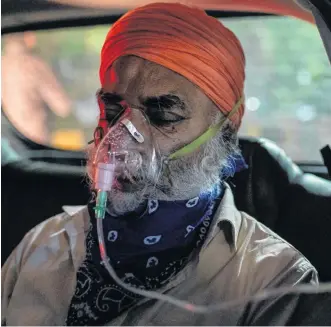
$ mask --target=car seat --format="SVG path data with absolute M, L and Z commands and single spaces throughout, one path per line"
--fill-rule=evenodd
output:
M 331 227 L 331 181 L 303 172 L 274 142 L 261 138 L 242 138 L 239 143 L 249 168 L 235 175 L 229 182 L 234 194 L 235 201 L 238 209 L 246 212 L 273 230 L 303 253 L 319 271 L 320 279 L 331 281 L 331 238 L 329 234 Z

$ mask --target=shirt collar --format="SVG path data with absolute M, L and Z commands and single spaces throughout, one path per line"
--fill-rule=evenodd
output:
M 236 251 L 237 247 L 237 242 L 240 229 L 241 225 L 241 216 L 235 206 L 234 199 L 232 192 L 228 184 L 224 182 L 224 193 L 223 197 L 215 214 L 209 233 L 205 242 L 203 248 L 207 247 L 210 242 L 220 230 L 220 226 L 223 222 L 227 222 L 230 224 L 232 233 L 231 234 L 231 242 L 230 246 L 232 246 Z

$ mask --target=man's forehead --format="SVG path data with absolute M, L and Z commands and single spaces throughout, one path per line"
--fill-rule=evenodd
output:
M 184 101 L 189 99 L 191 95 L 194 96 L 196 87 L 189 81 L 187 79 L 165 67 L 147 60 L 134 56 L 123 56 L 116 60 L 110 69 L 106 72 L 106 82 L 103 88 L 104 92 L 114 93 L 124 97 L 143 97 L 160 96 L 166 94 L 174 94 L 180 96 Z

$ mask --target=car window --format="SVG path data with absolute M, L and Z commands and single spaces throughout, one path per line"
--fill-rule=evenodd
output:
M 221 19 L 223 23 L 234 31 L 241 41 L 245 50 L 247 63 L 245 92 L 246 102 L 246 112 L 240 132 L 242 136 L 252 136 L 265 137 L 274 141 L 286 151 L 295 161 L 308 162 L 321 162 L 319 149 L 330 141 L 331 109 L 331 71 L 323 45 L 315 26 L 289 17 L 279 17 L 263 16 L 261 17 Z M 98 74 L 100 49 L 109 27 L 105 26 L 71 28 L 32 32 L 5 36 L 2 47 L 2 101 L 3 111 L 11 122 L 20 132 L 33 141 L 50 145 L 57 148 L 78 150 L 84 148 L 91 139 L 97 122 L 98 112 L 95 94 L 99 87 Z

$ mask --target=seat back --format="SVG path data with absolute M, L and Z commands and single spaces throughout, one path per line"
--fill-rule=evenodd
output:
M 294 246 L 306 256 L 318 270 L 321 280 L 331 280 L 331 238 L 329 234 L 331 227 L 331 182 L 311 174 L 305 173 L 274 143 L 265 139 L 246 138 L 239 141 L 245 159 L 249 167 L 247 170 L 237 173 L 229 182 L 234 194 L 235 202 L 238 209 L 246 212 L 274 231 Z
M 80 205 L 88 202 L 90 196 L 86 181 L 85 180 L 83 168 L 74 168 L 70 166 L 55 164 L 48 164 L 26 160 L 24 161 L 8 164 L 2 167 L 1 191 L 2 211 L 2 249 L 1 251 L 3 264 L 12 251 L 18 244 L 27 232 L 41 222 L 50 217 L 63 211 L 62 205 Z

